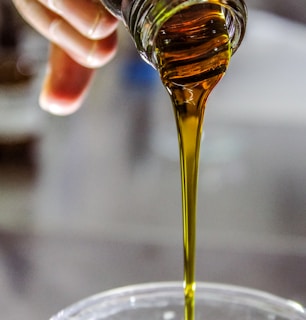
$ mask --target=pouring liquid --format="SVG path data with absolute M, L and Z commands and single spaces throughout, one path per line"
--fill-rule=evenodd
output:
M 231 57 L 231 50 L 228 32 L 221 7 L 214 4 L 197 4 L 185 8 L 168 20 L 163 26 L 156 40 L 156 52 L 158 59 L 158 67 L 162 81 L 171 97 L 176 123 L 179 144 L 181 177 L 184 251 L 184 284 L 185 306 L 185 320 L 194 320 L 195 283 L 196 223 L 197 189 L 199 158 L 205 107 L 208 96 L 225 73 Z

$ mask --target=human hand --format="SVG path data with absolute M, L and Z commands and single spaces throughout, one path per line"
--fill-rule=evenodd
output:
M 102 66 L 111 60 L 115 53 L 117 45 L 117 38 L 116 33 L 117 21 L 103 6 L 99 1 L 95 0 L 12 0 L 17 9 L 26 21 L 45 37 L 52 42 L 51 47 L 47 71 L 39 99 L 42 108 L 52 113 L 60 115 L 64 115 L 72 113 L 80 107 L 89 88 L 90 81 L 94 73 L 95 69 Z

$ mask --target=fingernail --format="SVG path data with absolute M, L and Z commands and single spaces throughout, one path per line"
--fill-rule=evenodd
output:
M 86 62 L 88 66 L 96 67 L 100 66 L 101 62 L 99 61 L 101 60 L 96 57 L 97 46 L 97 42 L 95 41 L 93 41 L 91 49 L 86 58 Z
M 64 0 L 59 0 L 61 1 L 55 0 L 48 0 L 48 6 L 55 12 L 59 14 L 62 14 L 63 12 L 61 7 L 61 3 L 62 4 Z
M 43 92 L 40 96 L 39 101 L 40 106 L 43 110 L 48 112 L 54 115 L 60 116 L 64 116 L 72 114 L 78 110 L 81 106 L 84 99 L 80 99 L 75 101 L 58 101 L 54 100 L 52 101 L 49 99 L 47 97 Z
M 84 92 L 77 96 L 68 98 L 67 97 L 63 97 L 52 91 L 50 84 L 50 79 L 47 75 L 39 97 L 39 105 L 43 110 L 55 115 L 62 116 L 68 115 L 73 113 L 81 107 L 85 97 Z
M 108 37 L 108 36 L 114 32 L 117 27 L 119 21 L 104 10 L 100 8 L 96 11 L 96 14 L 95 19 L 92 20 L 92 22 L 91 26 L 88 31 L 88 37 L 92 39 L 99 39 Z
M 99 33 L 97 32 L 98 30 L 98 26 L 100 25 L 103 18 L 102 16 L 102 12 L 100 11 L 98 11 L 96 16 L 94 20 L 93 21 L 92 27 L 88 30 L 88 36 L 92 38 L 94 38 L 96 33 Z

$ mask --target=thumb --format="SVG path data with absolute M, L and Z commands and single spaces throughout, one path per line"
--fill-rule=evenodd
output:
M 48 66 L 39 101 L 41 108 L 51 113 L 58 115 L 67 115 L 76 111 L 81 105 L 88 91 L 90 83 L 95 71 L 92 69 L 82 66 L 76 62 L 66 53 L 60 48 L 54 44 L 51 44 L 49 60 Z

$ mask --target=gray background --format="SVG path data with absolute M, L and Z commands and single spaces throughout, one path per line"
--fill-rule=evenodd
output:
M 125 70 L 137 56 L 126 33 L 120 26 L 120 46 L 117 58 L 97 73 L 90 93 L 82 109 L 70 117 L 57 117 L 49 115 L 39 109 L 37 99 L 46 61 L 47 43 L 33 31 L 21 24 L 23 29 L 20 45 L 35 70 L 33 81 L 27 86 L 0 86 L 0 160 L 0 300 L 1 318 L 7 320 L 25 319 L 38 320 L 47 319 L 54 313 L 74 301 L 106 289 L 140 282 L 178 280 L 183 278 L 182 261 L 180 186 L 176 135 L 169 99 L 157 79 L 152 86 L 141 85 Z M 206 115 L 199 182 L 198 219 L 198 254 L 197 279 L 203 281 L 223 282 L 252 287 L 306 303 L 306 114 L 304 98 L 306 73 L 306 46 L 305 1 L 255 1 L 250 1 L 249 27 L 244 43 L 233 59 L 228 73 L 209 99 Z M 265 13 L 251 8 L 266 9 Z M 275 12 L 283 16 L 272 15 L 267 12 Z

